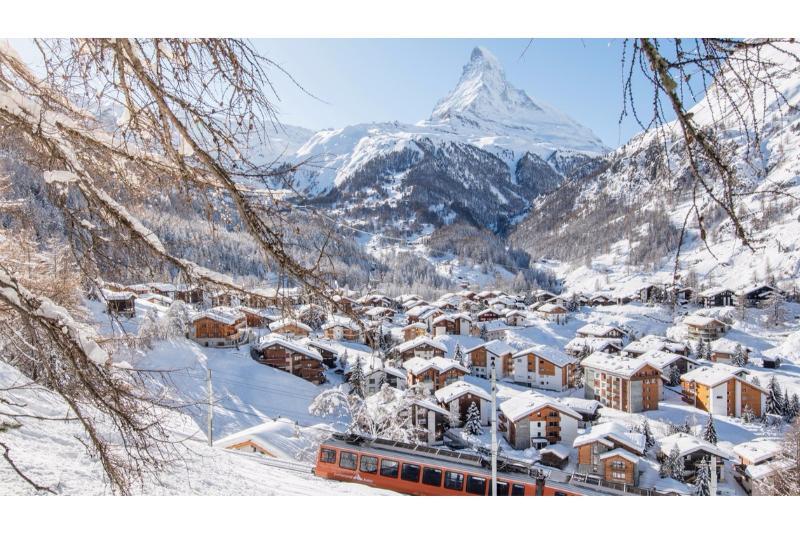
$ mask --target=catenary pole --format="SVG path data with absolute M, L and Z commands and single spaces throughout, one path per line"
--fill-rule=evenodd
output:
M 208 413 L 207 436 L 209 448 L 213 446 L 213 393 L 211 375 L 211 369 L 207 367 L 207 381 L 208 403 Z
M 491 478 L 492 488 L 491 492 L 492 496 L 497 496 L 497 416 L 496 395 L 497 391 L 496 382 L 496 373 L 494 357 L 492 357 L 491 364 Z

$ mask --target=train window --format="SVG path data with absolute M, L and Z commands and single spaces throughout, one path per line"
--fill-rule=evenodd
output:
M 514 496 L 524 496 L 525 494 L 525 486 L 521 484 L 513 484 L 512 486 L 511 495 Z
M 467 477 L 466 492 L 471 494 L 482 495 L 486 495 L 486 489 L 487 483 L 486 479 L 479 477 L 468 475 Z
M 336 451 L 332 449 L 326 448 L 321 448 L 320 461 L 324 463 L 330 463 L 332 464 L 336 462 Z
M 381 462 L 380 475 L 387 477 L 397 478 L 399 471 L 399 464 L 397 461 L 382 459 Z
M 362 455 L 360 461 L 360 471 L 367 473 L 373 473 L 377 472 L 378 466 L 378 461 L 377 457 Z
M 450 471 L 445 472 L 445 477 L 444 484 L 445 488 L 457 491 L 461 491 L 463 488 L 464 476 L 462 473 Z
M 407 481 L 418 482 L 420 475 L 420 465 L 404 463 L 402 466 L 401 475 L 401 479 Z
M 568 495 L 564 492 L 560 491 L 555 491 L 554 494 L 556 496 L 566 496 Z
M 356 470 L 356 454 L 348 452 L 341 452 L 340 455 L 339 466 L 346 469 L 352 470 Z
M 436 486 L 441 486 L 442 476 L 442 470 L 428 467 L 424 467 L 423 470 L 422 483 L 429 485 Z
M 500 496 L 508 496 L 509 494 L 509 485 L 507 482 L 501 481 L 497 481 L 497 495 Z

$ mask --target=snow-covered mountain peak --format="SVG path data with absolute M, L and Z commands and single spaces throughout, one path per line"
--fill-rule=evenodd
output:
M 487 136 L 523 140 L 524 144 L 535 145 L 532 150 L 545 156 L 550 152 L 561 149 L 599 154 L 608 151 L 602 142 L 587 128 L 555 109 L 535 101 L 523 90 L 516 88 L 507 80 L 505 72 L 500 62 L 490 51 L 483 47 L 475 47 L 471 53 L 470 60 L 464 67 L 456 87 L 436 105 L 429 120 L 419 124 L 437 127 L 443 127 L 471 136 L 478 132 L 483 139 Z M 509 144 L 499 139 L 499 144 Z

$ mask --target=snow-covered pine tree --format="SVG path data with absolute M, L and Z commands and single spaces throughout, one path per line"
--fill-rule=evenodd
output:
M 483 324 L 482 324 L 479 331 L 479 335 L 482 340 L 487 341 L 488 339 L 488 329 L 485 323 Z
M 361 398 L 365 398 L 365 378 L 363 372 L 360 355 L 358 356 L 352 370 L 348 383 L 350 386 L 350 394 L 355 395 Z
M 800 414 L 800 400 L 795 392 L 787 403 L 787 411 L 785 416 L 787 421 L 791 422 L 795 420 Z
M 647 451 L 655 445 L 655 438 L 650 428 L 648 419 L 646 417 L 640 427 L 640 433 L 644 434 L 645 440 L 645 450 Z
M 706 359 L 706 344 L 702 338 L 697 341 L 696 345 L 695 352 L 697 359 Z
M 678 426 L 679 432 L 687 434 L 691 434 L 691 425 L 688 418 L 689 417 L 685 418 L 683 423 L 682 423 Z
M 706 441 L 712 444 L 716 445 L 718 441 L 717 435 L 713 420 L 713 416 L 710 412 L 708 418 L 703 431 L 702 438 Z
M 470 405 L 467 411 L 467 418 L 465 428 L 468 433 L 472 435 L 478 435 L 482 434 L 482 430 L 480 416 L 480 412 L 474 400 Z
M 760 387 L 760 381 L 757 376 L 754 375 L 751 379 L 750 382 L 752 385 Z
M 768 393 L 766 401 L 766 413 L 769 414 L 783 416 L 783 400 L 781 390 L 775 375 L 772 375 L 768 385 Z
M 705 458 L 703 458 L 699 466 L 694 484 L 695 486 L 694 494 L 698 496 L 711 496 L 711 477 L 710 468 Z
M 683 482 L 685 478 L 684 458 L 680 456 L 680 452 L 676 443 L 672 449 L 668 457 L 670 477 L 678 481 Z
M 782 324 L 785 320 L 785 300 L 782 294 L 776 290 L 770 294 L 767 300 L 767 320 L 774 326 Z
M 668 382 L 670 386 L 676 386 L 680 385 L 680 380 L 681 374 L 680 370 L 677 365 L 673 365 L 670 369 Z
M 735 366 L 744 367 L 746 364 L 746 357 L 745 352 L 741 344 L 737 344 L 733 355 L 732 362 Z
M 464 355 L 460 343 L 457 343 L 454 349 L 454 354 L 453 359 L 458 363 L 463 365 L 464 363 Z
M 742 413 L 742 418 L 745 423 L 752 423 L 755 419 L 755 415 L 753 410 L 749 404 L 746 404 Z

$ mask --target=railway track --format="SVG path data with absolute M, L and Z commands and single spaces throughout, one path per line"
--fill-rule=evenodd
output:
M 310 474 L 314 474 L 314 464 L 293 461 L 269 457 L 264 456 L 260 454 L 251 452 L 242 452 L 234 450 L 226 450 L 230 453 L 236 454 L 247 458 L 259 463 L 269 466 L 289 471 Z

